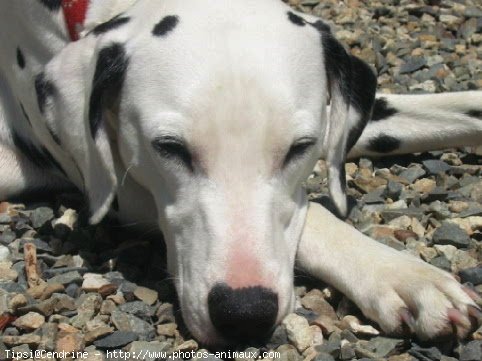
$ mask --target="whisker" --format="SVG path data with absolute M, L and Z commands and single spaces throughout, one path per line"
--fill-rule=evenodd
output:
M 122 178 L 121 182 L 121 186 L 124 186 L 126 178 L 130 169 L 134 166 L 134 163 L 131 163 L 127 168 Z

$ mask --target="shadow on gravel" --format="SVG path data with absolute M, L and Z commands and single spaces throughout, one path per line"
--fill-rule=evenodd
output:
M 170 350 L 180 347 L 197 348 L 183 322 L 172 280 L 166 271 L 165 247 L 162 236 L 156 229 L 140 231 L 131 225 L 127 227 L 109 218 L 94 227 L 87 224 L 86 206 L 81 195 L 68 193 L 42 203 L 29 202 L 25 208 L 18 208 L 11 216 L 0 211 L 0 247 L 8 248 L 10 261 L 17 277 L 7 280 L 0 280 L 0 299 L 4 294 L 9 299 L 16 294 L 26 294 L 26 304 L 15 309 L 5 325 L 0 327 L 2 337 L 20 337 L 39 334 L 48 338 L 43 330 L 27 333 L 12 326 L 13 320 L 31 311 L 44 315 L 49 325 L 53 323 L 68 323 L 76 325 L 78 332 L 85 332 L 84 346 L 103 350 L 127 347 L 148 347 L 143 343 L 134 345 L 132 339 L 118 341 L 115 347 L 105 347 L 109 334 L 90 340 L 86 326 L 94 317 L 103 321 L 105 327 L 115 326 L 111 335 L 132 328 L 138 333 L 138 342 L 148 342 L 151 347 L 164 347 Z M 472 193 L 462 192 L 479 183 L 482 157 L 459 152 L 461 164 L 457 166 L 444 164 L 438 160 L 443 152 L 431 152 L 423 154 L 385 158 L 371 161 L 364 159 L 355 161 L 356 170 L 348 183 L 350 211 L 348 221 L 359 228 L 365 227 L 369 235 L 376 239 L 376 234 L 369 234 L 374 230 L 390 231 L 389 236 L 384 232 L 377 240 L 398 249 L 408 249 L 413 245 L 427 251 L 433 265 L 450 268 L 450 263 L 432 249 L 433 242 L 426 238 L 426 229 L 439 227 L 445 218 L 461 214 L 478 214 L 478 208 L 446 213 L 440 202 L 450 204 L 447 197 L 469 202 Z M 300 272 L 296 272 L 295 283 L 298 305 L 295 314 L 324 335 L 323 344 L 316 346 L 316 352 L 331 356 L 327 360 L 346 358 L 351 355 L 359 359 L 386 357 L 391 361 L 429 360 L 438 361 L 444 356 L 454 356 L 476 344 L 459 345 L 455 339 L 424 343 L 410 338 L 389 338 L 378 334 L 378 326 L 365 318 L 354 304 L 333 288 Z M 28 241 L 36 246 L 39 274 L 48 284 L 61 284 L 55 293 L 44 299 L 43 295 L 31 296 L 26 277 L 23 247 Z M 237 345 L 236 350 L 279 350 L 286 360 L 299 360 L 300 351 L 294 348 L 297 341 L 280 324 L 267 344 Z M 407 232 L 393 234 L 393 228 L 401 227 L 392 216 L 394 210 L 386 211 L 384 207 L 395 202 L 405 202 L 396 215 L 403 217 L 406 210 L 418 209 L 423 230 L 420 236 L 408 233 L 414 239 L 400 239 Z M 321 204 L 336 214 L 335 208 L 326 192 L 326 179 L 318 174 L 310 185 L 310 199 Z M 371 185 L 380 175 L 393 177 L 395 184 L 401 175 L 411 176 L 414 169 L 416 178 L 390 190 L 392 201 L 387 203 L 386 183 Z M 443 186 L 443 192 L 430 192 L 435 201 L 429 199 L 423 191 L 415 193 L 412 188 L 417 179 L 426 179 Z M 104 285 L 92 290 L 82 289 L 88 272 L 99 274 Z M 91 296 L 99 302 L 89 319 L 81 321 Z M 472 262 L 473 254 L 470 245 L 457 251 L 463 262 Z M 48 304 L 54 297 L 65 303 L 65 307 L 52 310 Z M 347 322 L 355 318 L 364 331 L 355 332 Z M 69 212 L 75 215 L 75 227 L 68 220 L 58 221 Z M 148 296 L 138 294 L 139 287 L 148 289 Z M 25 343 L 11 341 L 16 339 L 9 339 L 15 347 L 24 347 Z M 474 232 L 470 238 L 480 241 L 480 232 Z M 372 216 L 375 212 L 381 215 L 376 225 Z M 415 196 L 403 198 L 403 192 L 412 192 Z M 367 182 L 361 183 L 356 180 L 366 176 Z M 436 174 L 437 167 L 442 167 L 443 174 Z M 57 294 L 66 294 L 69 298 L 62 298 Z M 402 355 L 406 358 L 397 358 L 393 355 Z M 370 170 L 362 174 L 362 168 Z

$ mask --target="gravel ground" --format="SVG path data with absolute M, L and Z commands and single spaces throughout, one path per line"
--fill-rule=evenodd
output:
M 150 234 L 131 234 L 123 227 L 107 222 L 95 227 L 80 226 L 84 207 L 77 195 L 60 195 L 54 203 L 18 205 L 4 202 L 0 206 L 0 360 L 7 359 L 6 350 L 25 352 L 31 350 L 87 350 L 91 360 L 102 360 L 104 355 L 95 351 L 119 349 L 134 351 L 147 350 L 154 351 L 197 350 L 201 348 L 188 335 L 180 321 L 173 288 L 164 271 L 163 246 Z M 346 165 L 352 210 L 347 221 L 376 240 L 455 274 L 468 286 L 482 294 L 482 159 L 474 149 L 452 149 L 380 160 L 358 159 Z M 288 0 L 295 8 L 331 20 L 337 37 L 345 42 L 354 54 L 369 62 L 378 71 L 380 91 L 393 93 L 453 91 L 482 88 L 482 5 L 480 1 L 332 0 Z M 482 327 L 461 343 L 454 340 L 426 344 L 413 339 L 386 338 L 374 324 L 365 319 L 353 304 L 331 287 L 302 276 L 297 279 L 298 309 L 277 328 L 268 344 L 248 351 L 279 350 L 282 361 L 320 360 L 387 359 L 391 361 L 428 360 L 448 360 L 480 361 L 482 357 Z M 326 168 L 321 160 L 305 185 L 312 200 L 326 203 Z

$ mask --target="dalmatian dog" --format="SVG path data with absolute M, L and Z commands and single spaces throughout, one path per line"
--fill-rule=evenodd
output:
M 0 2 L 0 41 L 0 198 L 33 197 L 74 187 L 83 191 L 89 200 L 91 224 L 99 222 L 110 210 L 122 221 L 158 225 L 166 240 L 169 270 L 174 278 L 184 320 L 194 337 L 208 345 L 227 345 L 253 338 L 263 338 L 294 308 L 293 273 L 296 266 L 333 285 L 356 303 L 366 316 L 377 322 L 386 333 L 396 334 L 408 329 L 423 340 L 454 333 L 463 338 L 471 327 L 471 317 L 480 315 L 472 292 L 463 288 L 450 274 L 368 238 L 318 205 L 309 203 L 301 185 L 321 156 L 328 164 L 330 194 L 341 215 L 347 213 L 344 163 L 347 157 L 415 152 L 431 149 L 479 144 L 482 137 L 482 95 L 478 92 L 413 96 L 375 95 L 376 78 L 368 66 L 345 51 L 323 20 L 295 12 L 279 0 L 18 0 Z

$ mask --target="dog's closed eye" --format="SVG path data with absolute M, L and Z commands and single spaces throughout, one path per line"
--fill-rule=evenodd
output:
M 312 137 L 305 137 L 297 140 L 292 144 L 288 152 L 285 157 L 283 164 L 284 167 L 288 165 L 291 162 L 303 156 L 310 149 L 317 143 L 317 139 Z
M 160 136 L 162 137 L 157 137 L 151 142 L 152 146 L 157 153 L 162 157 L 168 160 L 175 161 L 185 166 L 190 170 L 193 171 L 192 157 L 185 143 L 182 139 L 172 136 Z

